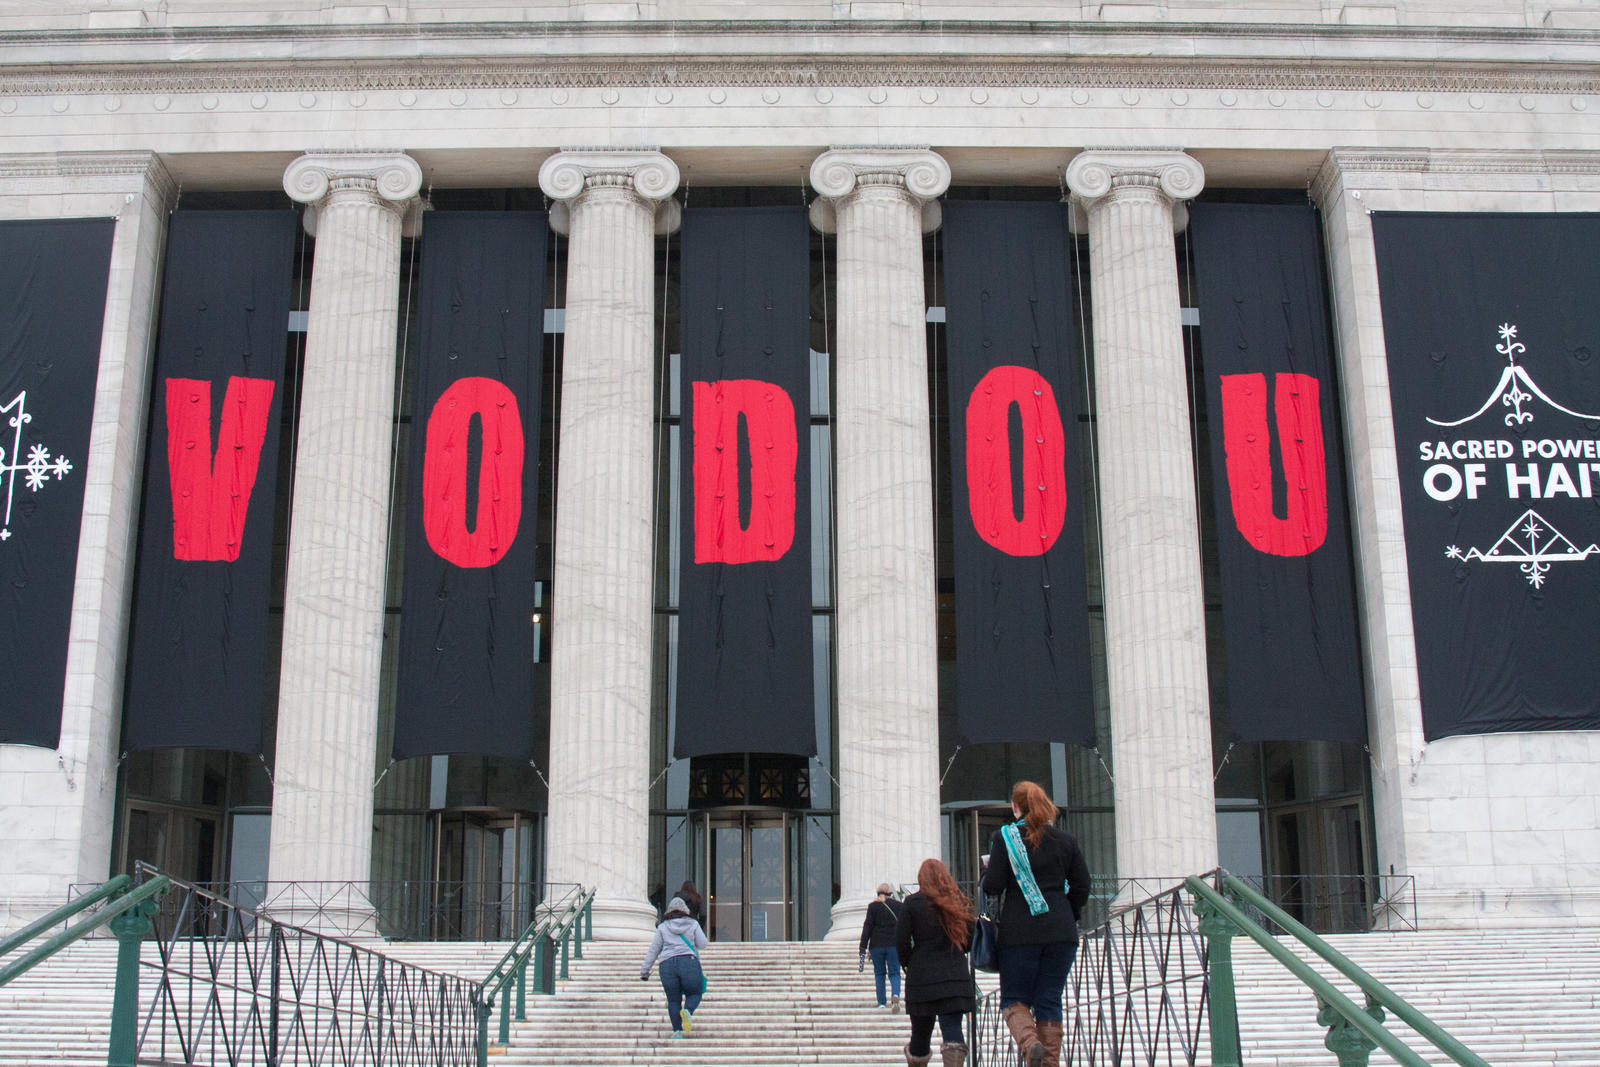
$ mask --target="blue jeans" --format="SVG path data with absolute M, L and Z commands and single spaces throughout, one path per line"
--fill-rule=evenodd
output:
M 873 947 L 869 949 L 874 971 L 877 1001 L 881 1007 L 887 1003 L 885 995 L 885 982 L 886 972 L 890 981 L 893 996 L 899 997 L 901 992 L 901 970 L 896 946 Z
M 1013 1003 L 1024 1003 L 1038 1022 L 1062 1020 L 1064 986 L 1077 952 L 1078 945 L 1065 943 L 1040 945 L 1018 945 L 999 948 L 1000 999 L 1002 1009 Z
M 680 1009 L 685 1008 L 692 1014 L 701 1002 L 703 983 L 702 971 L 697 958 L 691 955 L 681 955 L 662 960 L 659 965 L 659 976 L 667 1001 L 667 1008 L 673 1031 L 681 1030 L 682 1025 Z

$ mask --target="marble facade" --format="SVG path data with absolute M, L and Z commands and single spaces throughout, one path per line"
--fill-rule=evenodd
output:
M 0 853 L 18 858 L 0 878 L 0 926 L 64 899 L 68 884 L 104 879 L 110 860 L 122 675 L 164 215 L 189 191 L 282 189 L 316 207 L 317 257 L 300 447 L 362 454 L 335 483 L 297 482 L 285 628 L 272 861 L 275 879 L 359 880 L 370 855 L 371 779 L 384 562 L 398 242 L 430 188 L 541 188 L 570 242 L 557 551 L 564 631 L 552 678 L 550 878 L 597 885 L 601 936 L 644 935 L 650 651 L 651 464 L 652 240 L 675 226 L 675 191 L 710 185 L 804 185 L 818 226 L 837 235 L 839 289 L 837 491 L 840 929 L 864 906 L 881 867 L 939 851 L 928 413 L 924 404 L 879 411 L 868 393 L 926 398 L 921 241 L 949 184 L 1056 187 L 1079 202 L 1090 242 L 1099 412 L 1107 522 L 1140 519 L 1143 539 L 1105 547 L 1108 653 L 1117 755 L 1118 838 L 1126 873 L 1204 868 L 1216 860 L 1201 591 L 1172 231 L 1201 187 L 1301 189 L 1322 208 L 1336 327 L 1366 667 L 1377 867 L 1415 875 L 1424 923 L 1600 922 L 1600 734 L 1522 734 L 1423 740 L 1370 211 L 1600 211 L 1600 15 L 1580 0 L 1161 0 L 1149 3 L 788 2 L 395 0 L 68 0 L 0 9 L 0 218 L 117 217 L 59 750 L 0 746 Z M 297 716 L 295 708 L 332 702 L 340 715 Z

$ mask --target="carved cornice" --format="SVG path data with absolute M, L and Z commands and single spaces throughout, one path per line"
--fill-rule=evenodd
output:
M 1560 151 L 1431 150 L 1399 151 L 1357 148 L 1336 148 L 1330 155 L 1330 163 L 1347 172 L 1401 173 L 1414 175 L 1437 174 L 1502 174 L 1538 176 L 1561 174 L 1600 176 L 1600 152 Z
M 144 176 L 147 172 L 158 171 L 162 180 L 167 173 L 155 154 L 147 151 L 122 152 L 73 152 L 0 155 L 0 178 L 25 177 Z
M 147 186 L 158 202 L 169 205 L 176 200 L 178 186 L 156 153 L 145 151 L 113 151 L 109 152 L 76 152 L 0 155 L 0 181 L 46 178 L 63 180 L 89 178 L 132 179 Z
M 1325 205 L 1354 179 L 1367 175 L 1382 176 L 1386 188 L 1440 188 L 1439 176 L 1458 176 L 1469 179 L 1485 176 L 1520 177 L 1538 182 L 1537 192 L 1550 192 L 1549 186 L 1538 180 L 1558 177 L 1595 180 L 1594 191 L 1600 192 L 1600 152 L 1564 151 L 1437 150 L 1390 150 L 1367 148 L 1337 148 L 1332 150 L 1312 181 L 1310 192 L 1314 200 Z M 1398 186 L 1388 180 L 1394 176 L 1405 177 L 1405 186 Z
M 505 90 L 546 90 L 598 88 L 793 88 L 850 87 L 982 89 L 1066 88 L 1165 91 L 1207 91 L 1486 93 L 1577 95 L 1600 93 L 1600 63 L 1506 63 L 1340 59 L 1320 60 L 1091 57 L 1073 54 L 1049 59 L 976 56 L 797 60 L 790 54 L 770 57 L 743 55 L 721 59 L 619 56 L 476 62 L 429 58 L 281 62 L 106 64 L 0 69 L 0 96 L 31 96 Z

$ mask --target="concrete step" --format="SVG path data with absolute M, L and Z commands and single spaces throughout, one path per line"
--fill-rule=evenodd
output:
M 875 1008 L 872 974 L 857 972 L 855 945 L 847 943 L 711 945 L 703 956 L 712 987 L 687 1040 L 672 1040 L 660 984 L 636 977 L 646 946 L 634 943 L 592 943 L 568 963 L 569 975 L 554 997 L 527 995 L 527 1021 L 514 1025 L 512 1045 L 492 1061 L 507 1067 L 571 1067 L 614 1061 L 644 1067 L 731 1067 L 735 1064 L 815 1064 L 830 1067 L 881 1067 L 903 1063 L 899 1050 L 908 1033 L 907 1019 Z M 1329 941 L 1495 1065 L 1600 1066 L 1600 930 L 1449 932 L 1342 935 Z M 98 940 L 77 945 L 0 991 L 0 1063 L 80 1067 L 104 1064 L 116 944 Z M 1264 951 L 1242 939 L 1235 939 L 1235 971 L 1246 1063 L 1288 1067 L 1327 1067 L 1335 1061 L 1324 1047 L 1313 996 Z M 431 970 L 480 980 L 506 951 L 504 943 L 374 943 L 384 954 Z M 1360 1002 L 1354 986 L 1302 949 L 1296 951 Z M 1414 1041 L 1426 1062 L 1446 1067 L 1447 1059 Z M 995 976 L 982 975 L 983 989 L 993 989 Z M 155 989 L 147 977 L 142 990 L 147 999 Z M 1381 1051 L 1371 1057 L 1374 1064 L 1390 1062 Z

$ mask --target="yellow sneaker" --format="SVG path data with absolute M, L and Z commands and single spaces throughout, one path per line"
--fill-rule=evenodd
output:
M 682 1033 L 686 1035 L 690 1033 L 692 1028 L 692 1013 L 686 1008 L 680 1010 L 680 1017 L 682 1024 Z

